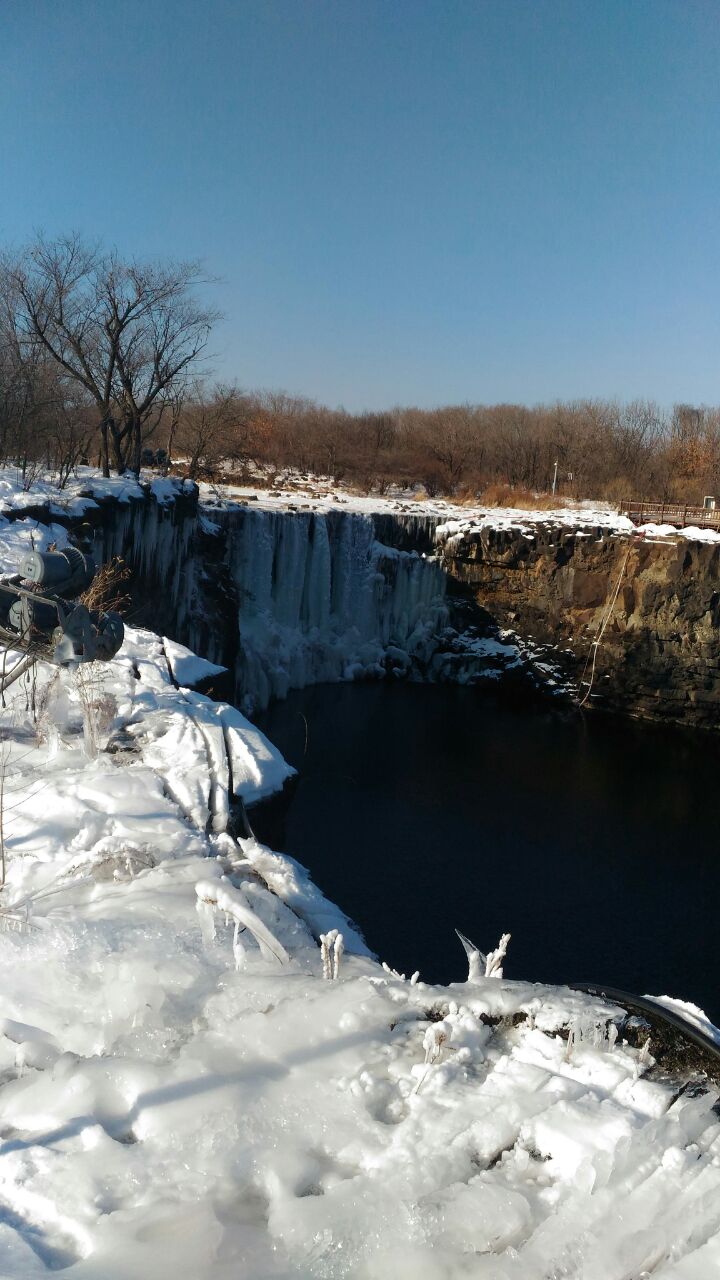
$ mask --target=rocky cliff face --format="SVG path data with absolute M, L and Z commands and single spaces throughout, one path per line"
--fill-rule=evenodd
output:
M 476 600 L 498 620 L 523 636 L 558 646 L 578 681 L 589 678 L 598 637 L 591 704 L 634 715 L 716 729 L 720 723 L 720 544 L 695 543 L 679 537 L 654 541 L 597 527 L 577 533 L 567 528 L 545 524 L 523 529 L 472 528 L 441 540 L 447 572 L 470 589 Z

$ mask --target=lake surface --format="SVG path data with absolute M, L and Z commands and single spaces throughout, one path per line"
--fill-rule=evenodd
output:
M 300 859 L 326 894 L 359 923 L 370 946 L 393 967 L 437 983 L 465 979 L 467 968 L 455 926 L 487 952 L 505 930 L 512 933 L 504 976 L 535 981 L 592 981 L 640 993 L 675 995 L 701 1005 L 716 1023 L 720 1020 L 718 905 L 720 901 L 720 743 L 704 735 L 603 717 L 507 706 L 479 691 L 448 687 L 382 683 L 324 685 L 297 691 L 265 712 L 258 723 L 301 773 L 295 792 L 250 815 L 259 837 Z

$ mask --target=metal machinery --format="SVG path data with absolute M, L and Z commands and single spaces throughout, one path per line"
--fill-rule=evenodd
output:
M 113 658 L 122 645 L 124 634 L 123 622 L 118 614 L 89 608 L 77 599 L 91 584 L 96 571 L 93 560 L 77 548 L 69 547 L 60 551 L 46 552 L 30 551 L 23 557 L 18 574 L 1 576 L 0 581 L 0 647 L 27 655 L 5 675 L 5 659 L 0 658 L 0 694 L 39 659 L 62 666 L 99 660 L 107 661 Z

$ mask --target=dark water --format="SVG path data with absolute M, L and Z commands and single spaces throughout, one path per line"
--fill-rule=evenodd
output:
M 408 973 L 419 967 L 424 980 L 445 982 L 466 977 L 465 958 L 453 931 L 456 926 L 484 951 L 495 946 L 502 931 L 512 931 L 505 976 L 541 981 L 596 981 L 642 993 L 676 995 L 699 1004 L 720 1022 L 718 907 L 720 900 L 720 744 L 705 736 L 595 716 L 587 718 L 498 705 L 479 692 L 447 687 L 369 684 L 321 686 L 294 693 L 263 715 L 261 726 L 301 773 L 297 789 L 280 810 L 256 811 L 252 819 L 259 836 L 299 858 L 325 892 L 361 925 L 370 946 L 393 967 Z

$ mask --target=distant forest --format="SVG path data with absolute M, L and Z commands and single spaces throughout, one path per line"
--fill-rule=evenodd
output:
M 557 466 L 557 493 L 572 498 L 602 498 L 614 502 L 626 497 L 656 497 L 663 500 L 701 501 L 704 494 L 720 493 L 720 409 L 679 405 L 667 413 L 651 402 L 575 401 L 529 408 L 521 405 L 452 405 L 436 409 L 394 408 L 385 412 L 353 414 L 282 394 L 218 388 L 183 406 L 171 447 L 187 460 L 190 475 L 212 475 L 224 461 L 240 470 L 252 461 L 278 471 L 288 467 L 331 476 L 365 492 L 386 493 L 391 486 L 421 486 L 428 495 L 502 503 L 536 494 L 549 494 Z
M 394 485 L 467 501 L 505 502 L 549 494 L 557 468 L 557 491 L 561 496 L 618 501 L 625 496 L 697 502 L 706 494 L 720 495 L 720 409 L 682 404 L 666 411 L 649 401 L 578 400 L 531 407 L 513 404 L 453 405 L 432 409 L 393 407 L 384 412 L 351 413 L 283 393 L 247 390 L 210 381 L 202 368 L 216 313 L 196 299 L 204 274 L 197 263 L 125 261 L 74 234 L 35 243 L 0 258 L 0 463 L 17 466 L 27 487 L 41 470 L 50 470 L 62 487 L 80 463 L 90 462 L 120 473 L 151 463 L 201 479 L 248 479 L 261 468 L 266 483 L 288 468 L 332 477 L 366 493 L 386 493 Z

